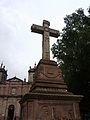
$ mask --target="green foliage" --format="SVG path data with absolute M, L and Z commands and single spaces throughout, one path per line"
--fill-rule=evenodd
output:
M 63 76 L 65 81 L 67 82 L 69 90 L 76 94 L 81 94 L 85 96 L 86 96 L 89 90 L 87 88 L 88 84 L 90 81 L 90 7 L 88 10 L 88 15 L 86 16 L 83 9 L 79 9 L 70 15 L 67 15 L 64 19 L 64 21 L 66 25 L 63 29 L 62 31 L 61 38 L 57 40 L 57 42 L 53 44 L 52 49 L 51 49 L 53 54 L 55 58 L 57 58 L 58 63 L 59 63 L 62 70 Z M 90 106 L 88 106 L 88 109 L 90 109 Z

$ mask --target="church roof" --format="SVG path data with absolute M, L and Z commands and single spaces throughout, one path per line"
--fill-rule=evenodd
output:
M 16 77 L 13 77 L 6 80 L 8 81 L 17 80 L 22 82 L 24 81 L 19 78 L 15 76 Z

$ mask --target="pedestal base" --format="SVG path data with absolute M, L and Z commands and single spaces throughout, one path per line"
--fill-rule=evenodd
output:
M 60 69 L 56 63 L 57 62 L 46 60 L 40 60 L 39 64 L 37 66 L 35 71 L 34 82 L 31 88 L 29 93 L 24 96 L 20 102 L 21 106 L 22 114 L 22 120 L 80 120 L 79 105 L 80 99 L 83 97 L 78 95 L 73 95 L 73 94 L 67 91 L 67 85 L 65 84 L 63 78 L 62 80 L 62 75 Z

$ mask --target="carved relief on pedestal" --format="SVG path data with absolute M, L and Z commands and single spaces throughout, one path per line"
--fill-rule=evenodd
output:
M 54 107 L 46 106 L 42 106 L 39 112 L 39 114 L 36 120 L 61 120 L 59 116 L 56 111 L 56 108 Z
M 37 115 L 37 116 L 36 120 L 51 120 L 50 108 L 47 106 L 41 106 L 41 107 Z
M 53 66 L 49 66 L 45 65 L 47 66 L 39 66 L 39 67 L 35 76 L 38 78 L 36 79 L 40 79 L 51 80 L 58 80 L 62 79 L 62 75 L 60 69 L 57 67 Z
M 51 112 L 51 120 L 61 120 L 60 115 L 60 113 L 58 114 L 55 107 L 52 107 Z
M 69 106 L 68 105 L 63 107 L 63 105 L 55 105 L 57 106 L 51 105 L 42 105 L 39 110 L 37 114 L 37 116 L 36 120 L 74 120 L 74 116 L 73 109 Z

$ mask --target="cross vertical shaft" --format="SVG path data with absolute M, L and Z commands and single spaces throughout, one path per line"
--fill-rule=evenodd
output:
M 45 59 L 50 60 L 50 45 L 49 36 L 55 37 L 58 38 L 60 34 L 58 30 L 56 30 L 49 28 L 50 24 L 50 22 L 45 20 L 43 20 L 43 26 L 41 26 L 33 24 L 31 27 L 31 31 L 37 33 L 42 34 L 42 59 Z
M 49 34 L 49 29 L 50 23 L 47 21 L 43 21 L 44 32 L 42 38 L 43 36 L 42 45 L 42 59 L 48 59 L 49 61 L 50 57 L 50 47 Z

